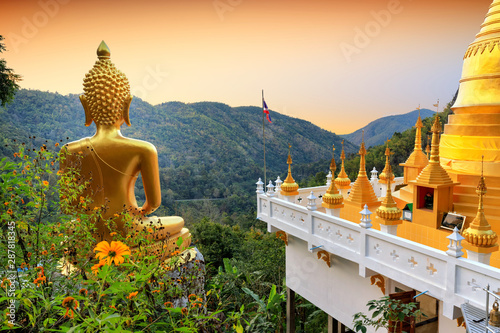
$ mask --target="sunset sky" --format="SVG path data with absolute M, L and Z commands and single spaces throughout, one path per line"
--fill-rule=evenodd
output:
M 111 61 L 129 77 L 133 94 L 153 104 L 171 101 L 193 102 L 204 101 L 222 102 L 232 106 L 261 105 L 261 90 L 264 89 L 266 101 L 271 110 L 310 121 L 337 134 L 349 133 L 382 116 L 405 113 L 414 110 L 419 104 L 428 109 L 440 98 L 443 105 L 450 101 L 458 87 L 464 53 L 478 31 L 492 0 L 324 0 L 320 1 L 236 0 L 85 0 L 7 0 L 0 3 L 0 35 L 4 36 L 8 51 L 2 54 L 10 67 L 23 76 L 22 87 L 66 94 L 83 92 L 82 79 L 97 59 L 95 50 L 103 39 L 111 49 Z

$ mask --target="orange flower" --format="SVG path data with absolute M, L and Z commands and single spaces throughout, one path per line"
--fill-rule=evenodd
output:
M 42 182 L 44 186 L 48 186 L 49 184 L 49 182 L 47 181 L 42 181 Z
M 41 252 L 41 255 L 46 255 L 49 253 L 47 252 L 49 251 L 45 250 Z
M 13 213 L 12 209 L 8 209 L 7 212 L 7 214 L 12 215 Z
M 166 302 L 165 301 L 164 306 L 168 308 L 173 308 L 173 303 L 171 302 Z
M 187 315 L 188 311 L 189 310 L 185 307 L 184 306 L 181 310 L 181 311 L 183 315 Z
M 4 205 L 7 206 L 9 205 L 9 202 L 4 202 Z
M 139 293 L 137 291 L 135 292 L 130 293 L 128 297 L 126 298 L 131 299 L 134 297 Z
M 100 262 L 99 260 L 99 263 L 91 267 L 91 270 L 95 273 L 93 274 L 97 275 L 100 268 L 106 264 L 106 261 L 105 260 L 101 260 Z
M 56 142 L 55 145 L 55 147 L 58 147 L 59 145 L 60 144 Z
M 118 233 L 114 232 L 111 232 L 110 235 L 112 237 L 116 235 Z
M 149 233 L 153 233 L 153 229 L 152 228 L 148 228 L 147 230 Z
M 197 297 L 198 296 L 194 294 L 190 294 L 188 297 L 188 299 L 191 303 L 192 302 L 196 301 Z
M 17 175 L 17 171 L 15 169 L 13 172 L 13 175 Z
M 25 203 L 23 199 L 21 197 L 21 203 L 24 204 Z
M 124 255 L 130 255 L 131 253 L 129 247 L 121 242 L 117 241 L 112 241 L 111 244 L 106 241 L 101 241 L 103 242 L 98 243 L 93 252 L 98 252 L 95 257 L 100 260 L 106 260 L 109 266 L 113 261 L 117 266 L 118 265 L 124 262 Z
M 115 309 L 116 311 L 116 309 L 115 305 L 111 305 L 108 307 Z
M 39 274 L 38 278 L 35 279 L 34 282 L 39 288 L 40 284 L 48 282 L 46 281 L 46 277 L 42 274 Z
M 88 293 L 87 289 L 83 288 L 82 287 L 79 291 L 79 295 L 82 296 L 87 296 L 88 294 Z
M 119 217 L 120 215 L 115 213 L 114 216 L 115 217 Z
M 11 281 L 9 279 L 5 278 L 4 278 L 1 283 L 0 286 L 2 288 L 7 288 L 6 284 L 4 283 L 7 282 L 8 282 L 8 285 L 11 286 Z
M 65 298 L 62 303 L 62 306 L 66 308 L 66 312 L 64 316 L 64 317 L 68 317 L 73 318 L 74 314 L 73 309 L 75 309 L 77 308 L 79 304 L 77 300 L 70 296 L 69 296 Z M 71 315 L 68 315 L 68 312 L 71 311 Z

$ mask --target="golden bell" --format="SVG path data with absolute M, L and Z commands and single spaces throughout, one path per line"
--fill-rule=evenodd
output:
M 500 316 L 498 300 L 497 302 L 496 299 L 493 305 L 493 308 L 490 313 L 490 316 L 489 325 L 496 327 L 500 327 Z

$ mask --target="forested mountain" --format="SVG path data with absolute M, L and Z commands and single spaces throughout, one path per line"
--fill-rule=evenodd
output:
M 383 117 L 376 120 L 350 134 L 340 135 L 347 140 L 358 145 L 362 142 L 362 131 L 364 130 L 365 143 L 367 147 L 375 146 L 383 144 L 387 139 L 392 137 L 395 132 L 402 132 L 414 126 L 417 120 L 419 113 L 418 109 L 405 114 Z M 435 112 L 428 109 L 421 109 L 420 111 L 422 119 L 432 116 Z
M 258 107 L 233 107 L 220 103 L 208 102 L 192 103 L 170 102 L 154 106 L 135 97 L 130 109 L 131 127 L 123 126 L 121 131 L 125 136 L 145 140 L 154 144 L 158 150 L 163 200 L 169 214 L 176 209 L 176 200 L 211 198 L 223 199 L 220 204 L 228 211 L 252 207 L 255 188 L 255 183 L 259 177 L 263 177 L 262 109 Z M 13 139 L 25 143 L 31 135 L 35 145 L 39 146 L 47 140 L 52 145 L 62 139 L 62 143 L 93 135 L 96 126 L 84 127 L 84 113 L 77 95 L 66 95 L 23 89 L 18 92 L 14 101 L 4 109 L 0 109 L 0 139 L 3 143 L 0 149 L 0 156 L 12 156 L 15 150 Z M 331 158 L 332 144 L 340 148 L 341 138 L 306 121 L 290 117 L 272 111 L 273 124 L 266 122 L 266 144 L 267 178 L 275 180 L 278 175 L 284 176 L 287 169 L 288 142 L 292 145 L 292 158 L 295 166 Z M 346 153 L 356 152 L 356 146 L 346 142 Z M 336 149 L 336 157 L 340 155 L 340 149 Z M 141 195 L 140 185 L 136 192 Z

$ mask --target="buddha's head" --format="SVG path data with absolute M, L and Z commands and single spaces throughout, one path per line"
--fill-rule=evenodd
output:
M 85 125 L 88 126 L 94 121 L 97 125 L 110 125 L 117 124 L 121 125 L 123 121 L 130 127 L 129 113 L 129 109 L 132 98 L 130 94 L 130 87 L 127 77 L 120 71 L 115 66 L 110 59 L 110 51 L 106 44 L 102 41 L 97 51 L 98 59 L 91 70 L 85 76 L 83 85 L 84 87 L 84 94 L 80 96 L 80 99 L 85 111 L 86 118 Z

